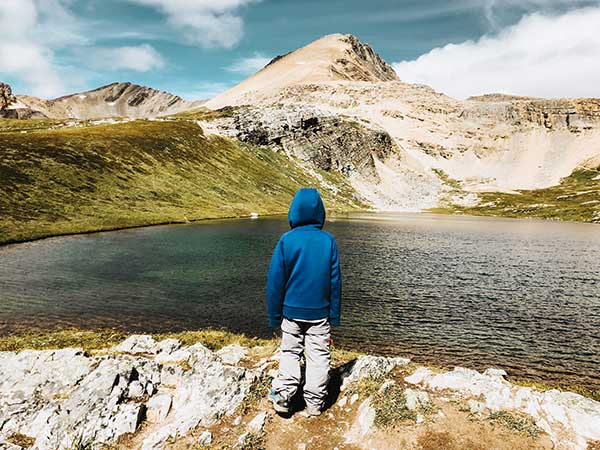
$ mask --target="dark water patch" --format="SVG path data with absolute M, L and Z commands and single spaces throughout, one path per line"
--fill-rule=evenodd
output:
M 492 366 L 506 367 L 511 374 L 554 383 L 577 384 L 600 387 L 600 232 L 598 225 L 425 215 L 364 214 L 335 219 L 325 227 L 338 238 L 344 276 L 342 328 L 336 331 L 336 343 L 376 353 L 408 355 L 421 362 L 450 366 L 461 365 L 480 369 Z M 5 334 L 29 328 L 49 328 L 71 326 L 88 328 L 115 327 L 132 333 L 217 327 L 263 336 L 270 335 L 266 322 L 265 277 L 270 255 L 280 233 L 287 229 L 286 220 L 270 218 L 255 220 L 223 220 L 190 225 L 157 227 L 45 240 L 0 248 L 0 333 Z

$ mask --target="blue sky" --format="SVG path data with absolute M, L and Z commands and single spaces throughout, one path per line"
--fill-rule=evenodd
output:
M 600 54 L 600 0 L 369 0 L 97 0 L 0 0 L 0 27 L 4 34 L 0 47 L 0 80 L 10 83 L 15 92 L 50 97 L 90 89 L 115 81 L 130 81 L 169 91 L 191 99 L 207 98 L 239 82 L 274 56 L 293 50 L 329 33 L 351 33 L 371 45 L 408 82 L 423 82 L 456 97 L 499 91 L 520 94 L 552 96 L 599 96 Z

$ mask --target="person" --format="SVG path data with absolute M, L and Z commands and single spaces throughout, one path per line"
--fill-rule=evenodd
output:
M 303 389 L 304 398 L 307 406 L 304 414 L 310 417 L 320 415 L 326 396 L 331 357 L 330 342 L 330 326 L 340 326 L 341 287 L 342 281 L 336 240 L 331 234 L 322 230 L 326 215 L 320 194 L 315 188 L 303 188 L 296 193 L 289 208 L 288 219 L 291 230 L 283 234 L 276 245 L 268 271 L 267 288 L 267 307 L 270 327 L 275 328 L 282 326 L 281 353 L 278 375 L 273 381 L 269 397 L 276 412 L 284 414 L 290 413 L 290 402 L 301 384 L 301 360 L 304 353 L 305 360 L 305 381 Z

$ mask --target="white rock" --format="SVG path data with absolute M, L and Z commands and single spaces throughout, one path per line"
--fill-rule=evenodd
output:
M 23 447 L 7 442 L 4 442 L 0 441 L 0 450 L 23 450 Z
M 234 422 L 232 422 L 234 426 L 236 426 L 240 425 L 242 421 L 242 417 L 241 416 L 237 416 L 233 421 Z
M 252 432 L 261 432 L 265 424 L 267 416 L 267 412 L 262 412 L 258 414 L 247 424 L 248 429 Z
M 205 447 L 209 446 L 212 442 L 212 434 L 210 431 L 206 430 L 200 434 L 198 441 L 199 446 L 205 446 Z
M 156 341 L 151 336 L 145 335 L 132 335 L 118 345 L 113 347 L 111 350 L 115 352 L 119 352 L 135 354 L 155 354 L 159 351 Z
M 145 387 L 137 380 L 136 380 L 131 383 L 130 384 L 128 390 L 128 397 L 133 399 L 142 397 L 144 395 L 145 391 Z
M 358 422 L 360 426 L 361 436 L 366 435 L 370 430 L 374 422 L 375 418 L 375 410 L 370 405 L 370 399 L 365 400 L 359 408 L 358 415 Z
M 405 396 L 407 408 L 412 411 L 416 410 L 418 407 L 425 406 L 429 403 L 429 397 L 427 392 L 419 390 L 415 390 L 408 388 L 405 391 Z
M 433 372 L 429 369 L 425 367 L 419 367 L 410 375 L 404 378 L 405 381 L 412 384 L 418 384 L 422 382 L 426 377 L 430 376 Z
M 416 419 L 416 424 L 420 424 L 424 422 L 424 416 L 421 414 L 417 414 Z
M 490 376 L 494 376 L 498 377 L 503 378 L 507 376 L 507 372 L 505 370 L 496 368 L 489 368 L 484 371 L 484 375 Z
M 192 356 L 191 352 L 186 349 L 180 349 L 172 352 L 161 352 L 155 357 L 155 361 L 161 364 L 172 363 L 176 363 L 187 362 Z
M 353 405 L 359 398 L 359 394 L 355 393 L 351 396 L 350 401 L 350 405 Z
M 469 411 L 473 414 L 482 414 L 485 408 L 485 404 L 483 402 L 472 399 L 467 400 L 467 405 L 469 409 Z
M 232 344 L 222 348 L 216 352 L 219 357 L 224 363 L 233 365 L 237 364 L 246 356 L 247 350 L 246 348 L 242 347 L 238 344 Z
M 165 420 L 171 408 L 172 400 L 171 395 L 167 394 L 161 394 L 153 397 L 146 403 L 147 413 L 147 418 L 149 422 L 156 423 L 163 422 L 161 421 Z
M 395 384 L 395 381 L 393 380 L 387 380 L 382 384 L 378 390 L 378 393 L 381 394 L 385 392 L 389 387 Z
M 404 380 L 435 390 L 448 390 L 462 396 L 482 398 L 483 405 L 492 411 L 513 410 L 530 415 L 538 426 L 548 434 L 556 446 L 567 449 L 585 450 L 585 440 L 600 440 L 600 403 L 577 394 L 555 390 L 541 392 L 531 388 L 525 388 L 513 385 L 504 379 L 505 371 L 494 369 L 488 370 L 483 373 L 468 369 L 457 367 L 452 371 L 436 374 L 427 369 L 420 369 Z
M 347 396 L 345 396 L 341 398 L 342 399 L 338 401 L 338 406 L 343 408 L 344 407 L 346 406 L 348 400 Z
M 345 436 L 347 443 L 362 443 L 365 435 L 368 434 L 372 427 L 374 422 L 376 413 L 374 409 L 371 405 L 371 396 L 361 403 L 358 410 L 358 413 L 354 422 Z
M 144 440 L 142 446 L 143 450 L 160 449 L 168 439 L 176 439 L 187 434 L 191 430 L 200 425 L 208 426 L 215 422 L 221 416 L 234 413 L 248 392 L 252 384 L 258 375 L 256 371 L 235 366 L 224 365 L 211 351 L 198 344 L 187 348 L 192 354 L 190 361 L 191 369 L 180 374 L 171 381 L 175 380 L 172 405 L 168 423 L 147 435 Z
M 181 347 L 182 343 L 178 339 L 168 338 L 158 342 L 157 346 L 157 350 L 159 354 L 170 354 L 177 350 Z
M 341 391 L 345 390 L 349 385 L 363 378 L 384 376 L 396 367 L 400 365 L 407 365 L 411 360 L 404 358 L 392 358 L 372 356 L 365 355 L 361 355 L 350 369 L 348 372 L 342 374 L 342 382 Z

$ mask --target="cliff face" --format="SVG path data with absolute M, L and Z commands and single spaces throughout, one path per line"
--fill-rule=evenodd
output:
M 471 98 L 460 116 L 470 120 L 479 120 L 483 118 L 495 120 L 499 122 L 507 122 L 514 126 L 532 124 L 544 127 L 549 130 L 566 129 L 572 132 L 577 133 L 600 126 L 600 99 L 558 99 L 554 100 L 542 99 L 523 99 L 504 96 L 497 100 L 495 96 L 477 97 Z
M 277 416 L 266 398 L 277 366 L 276 342 L 258 341 L 251 349 L 235 343 L 213 351 L 199 342 L 190 342 L 189 332 L 186 345 L 175 336 L 158 341 L 147 335 L 131 336 L 117 345 L 87 353 L 80 348 L 0 352 L 0 449 L 22 450 L 22 446 L 43 450 L 68 450 L 76 447 L 155 450 L 202 447 L 287 449 L 308 448 L 398 448 L 399 441 L 405 449 L 440 449 L 455 450 L 470 448 L 502 450 L 535 449 L 584 450 L 600 437 L 600 403 L 577 394 L 555 390 L 542 391 L 509 383 L 503 370 L 489 369 L 482 373 L 464 368 L 433 371 L 425 367 L 417 367 L 405 358 L 389 358 L 334 351 L 334 365 L 324 413 L 315 419 L 301 417 L 302 402 L 293 400 L 294 414 L 291 419 Z
M 209 125 L 218 127 L 220 132 L 254 145 L 266 145 L 278 150 L 282 150 L 306 163 L 308 167 L 339 172 L 349 177 L 355 176 L 376 177 L 375 160 L 387 158 L 391 154 L 398 151 L 389 134 L 379 127 L 350 120 L 315 109 L 299 107 L 280 107 L 272 106 L 263 108 L 243 107 L 236 109 L 232 117 L 221 120 L 215 120 Z

